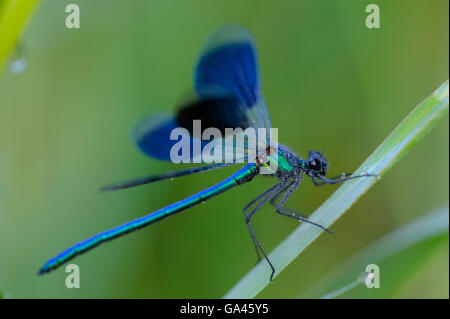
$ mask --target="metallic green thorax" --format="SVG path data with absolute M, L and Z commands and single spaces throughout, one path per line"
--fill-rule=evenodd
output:
M 281 145 L 279 145 L 277 153 L 275 154 L 268 155 L 266 161 L 260 165 L 266 170 L 266 174 L 275 174 L 278 172 L 284 174 L 291 174 L 296 172 L 298 166 L 302 164 L 302 160 L 300 159 L 288 149 Z
M 288 172 L 289 173 L 293 171 L 294 169 L 293 167 L 286 158 L 285 158 L 283 153 L 279 150 L 278 153 L 278 169 L 284 172 Z

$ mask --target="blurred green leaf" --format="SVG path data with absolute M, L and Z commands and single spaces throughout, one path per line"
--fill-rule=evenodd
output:
M 449 228 L 449 209 L 448 204 L 443 206 L 392 231 L 352 256 L 328 273 L 307 292 L 301 297 L 306 297 L 317 296 L 322 291 L 330 290 L 331 287 L 340 287 L 342 279 L 349 281 L 349 278 L 358 276 L 364 269 L 365 265 L 373 263 L 377 263 L 403 251 L 421 242 L 431 239 L 448 232 Z M 335 298 L 345 293 L 358 286 L 359 280 L 355 280 L 340 288 L 336 289 L 321 298 Z M 391 268 L 388 272 L 397 277 L 405 272 L 405 266 L 416 267 L 420 266 L 419 262 L 407 263 L 402 262 L 397 268 L 398 272 Z M 383 289 L 384 298 L 386 297 L 387 291 Z M 438 245 L 440 241 L 432 243 Z M 420 245 L 416 250 L 422 248 Z M 430 248 L 427 244 L 426 248 Z
M 17 44 L 17 42 L 33 10 L 36 6 L 39 0 L 5 0 L 0 2 L 0 72 L 5 60 Z
M 428 133 L 432 126 L 448 112 L 448 78 L 437 90 L 413 109 L 410 113 L 354 173 L 358 175 L 366 172 L 383 176 L 395 162 L 399 160 L 407 151 Z M 375 183 L 376 178 L 361 178 L 346 182 L 326 201 L 311 215 L 311 220 L 328 228 L 362 195 Z M 297 257 L 323 232 L 319 228 L 307 223 L 303 223 L 286 238 L 269 256 L 276 270 L 275 277 Z M 266 287 L 269 282 L 270 272 L 266 263 L 263 259 L 226 294 L 224 298 L 253 298 Z

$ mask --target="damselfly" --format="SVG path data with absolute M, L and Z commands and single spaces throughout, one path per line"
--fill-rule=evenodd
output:
M 227 26 L 216 31 L 207 42 L 198 60 L 194 73 L 194 86 L 195 96 L 182 105 L 175 115 L 149 118 L 138 125 L 134 134 L 137 144 L 143 152 L 152 157 L 163 160 L 170 160 L 175 141 L 170 138 L 172 132 L 177 128 L 182 128 L 191 144 L 195 143 L 192 133 L 194 120 L 200 120 L 203 127 L 214 127 L 226 136 L 226 128 L 259 128 L 271 129 L 271 123 L 261 90 L 254 39 L 248 31 L 238 26 Z M 326 228 L 285 206 L 286 201 L 299 186 L 304 175 L 312 179 L 315 185 L 334 184 L 365 176 L 376 176 L 371 174 L 357 175 L 345 174 L 330 178 L 326 177 L 328 164 L 323 154 L 317 151 L 310 151 L 307 159 L 301 158 L 287 147 L 270 140 L 271 135 L 267 134 L 265 140 L 269 146 L 255 147 L 259 139 L 247 139 L 242 153 L 247 160 L 253 155 L 254 162 L 247 161 L 243 167 L 222 182 L 152 213 L 96 235 L 71 247 L 46 263 L 40 270 L 39 274 L 50 272 L 74 257 L 110 240 L 142 228 L 162 219 L 173 215 L 216 196 L 236 186 L 248 183 L 264 169 L 266 174 L 274 177 L 278 182 L 246 205 L 243 210 L 245 222 L 251 235 L 259 257 L 261 252 L 271 269 L 270 281 L 274 277 L 275 269 L 256 237 L 250 223 L 255 214 L 267 203 L 273 205 L 278 214 L 309 223 L 329 232 Z M 122 189 L 224 167 L 241 161 L 235 157 L 232 163 L 216 163 L 189 169 L 140 178 L 103 187 L 104 191 Z M 238 146 L 235 142 L 232 146 L 234 152 Z M 194 154 L 189 154 L 188 158 L 193 159 Z M 251 155 L 249 149 L 256 150 Z M 206 145 L 200 143 L 201 148 Z

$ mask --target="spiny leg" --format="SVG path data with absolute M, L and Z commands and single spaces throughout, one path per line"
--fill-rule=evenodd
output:
M 300 221 L 309 223 L 326 231 L 330 233 L 330 235 L 334 233 L 330 230 L 321 225 L 310 220 L 304 217 L 299 216 L 299 214 L 294 211 L 295 214 L 289 213 L 284 212 L 283 209 L 285 204 L 287 200 L 296 189 L 297 189 L 301 182 L 301 178 L 297 178 L 286 192 L 279 203 L 275 211 L 279 214 L 293 218 L 294 218 Z
M 247 217 L 247 212 L 251 206 L 252 206 L 266 196 L 275 189 L 279 187 L 279 183 L 277 183 L 259 195 L 246 205 L 243 209 L 244 219 L 248 218 Z M 254 246 L 256 251 L 258 262 L 261 260 L 260 252 L 255 242 L 253 241 Z
M 378 177 L 378 175 L 374 174 L 369 174 L 369 173 L 353 176 L 348 176 L 350 177 L 347 176 L 352 174 L 345 173 L 340 176 L 337 176 L 329 179 L 324 176 L 320 175 L 315 176 L 318 178 L 323 182 L 319 182 L 315 181 L 313 176 L 313 181 L 316 186 L 320 186 L 326 184 L 335 184 L 347 181 L 348 180 L 364 177 L 370 177 L 370 176 L 374 177 Z
M 256 237 L 252 228 L 250 224 L 251 219 L 263 206 L 268 201 L 279 192 L 279 189 L 283 188 L 284 185 L 278 183 L 265 192 L 265 196 L 262 199 L 250 213 L 246 215 L 245 220 L 246 224 L 251 235 L 254 243 L 263 255 L 272 270 L 270 278 L 272 282 L 275 271 L 275 269 Z
M 277 208 L 278 204 L 276 202 L 281 195 L 295 182 L 293 181 L 290 183 L 286 184 L 286 186 L 282 189 L 271 199 L 270 204 L 275 208 Z M 303 217 L 301 218 L 306 218 L 308 217 L 291 209 L 286 207 L 283 207 L 282 210 L 284 213 L 291 214 L 292 216 Z
M 246 205 L 243 209 L 244 217 L 246 218 L 247 216 L 246 212 L 248 211 L 250 207 L 254 205 L 255 203 L 259 201 L 268 194 L 272 192 L 275 189 L 279 188 L 281 184 L 277 183 L 259 195 Z
M 342 174 L 331 178 L 329 179 L 334 181 L 340 178 L 344 178 L 352 175 L 352 173 L 342 173 Z M 318 182 L 316 179 L 316 177 L 312 177 L 312 180 L 315 186 L 321 186 L 326 184 L 328 183 L 322 182 Z

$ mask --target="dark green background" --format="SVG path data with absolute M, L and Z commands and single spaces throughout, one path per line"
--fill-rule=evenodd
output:
M 69 1 L 44 0 L 38 8 L 22 40 L 29 66 L 23 74 L 13 75 L 5 67 L 0 77 L 0 290 L 8 297 L 134 297 L 221 297 L 255 264 L 256 256 L 240 210 L 247 202 L 271 184 L 270 180 L 261 178 L 181 214 L 100 247 L 74 260 L 81 268 L 81 289 L 66 289 L 64 267 L 41 278 L 35 273 L 45 261 L 71 245 L 94 234 L 143 215 L 209 186 L 231 174 L 234 167 L 114 193 L 99 194 L 98 187 L 116 180 L 181 168 L 146 157 L 131 143 L 130 132 L 134 124 L 149 113 L 174 109 L 181 94 L 190 88 L 194 61 L 204 41 L 211 32 L 225 23 L 236 22 L 248 27 L 254 35 L 258 44 L 263 90 L 274 127 L 279 128 L 279 140 L 305 156 L 310 148 L 323 150 L 331 163 L 330 175 L 354 170 L 413 108 L 448 77 L 448 1 L 237 1 L 163 1 L 149 0 L 117 1 L 75 1 L 81 9 L 81 29 L 65 29 L 65 7 Z M 382 235 L 448 201 L 449 181 L 449 127 L 447 117 L 333 226 L 334 236 L 324 234 L 262 292 L 261 297 L 298 297 L 340 262 Z M 356 289 L 350 297 L 448 297 L 448 235 L 418 248 L 405 259 L 412 268 L 405 274 L 403 262 L 389 263 L 380 271 L 400 280 L 391 288 L 372 293 L 367 289 Z M 295 221 L 279 216 L 268 206 L 256 218 L 254 228 L 266 250 L 270 250 L 298 225 Z M 290 201 L 289 206 L 307 214 L 319 206 L 337 187 L 315 188 L 306 180 Z M 381 29 L 366 29 L 365 5 L 376 3 L 381 7 Z

